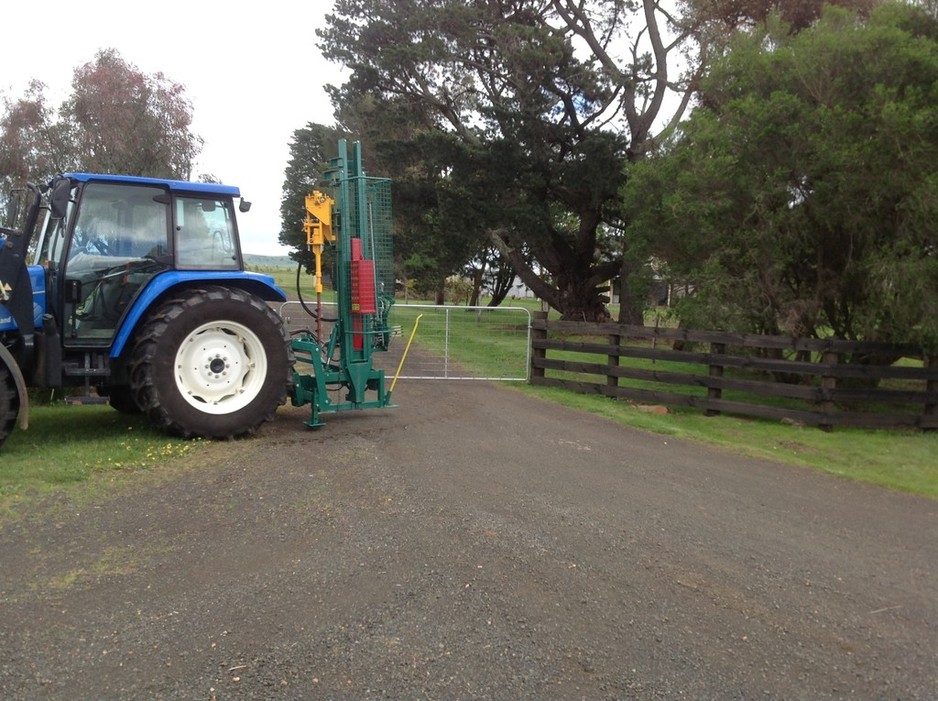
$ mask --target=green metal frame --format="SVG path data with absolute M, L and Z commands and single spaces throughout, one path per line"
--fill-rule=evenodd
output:
M 391 248 L 390 180 L 366 177 L 362 168 L 361 145 L 356 141 L 352 146 L 352 158 L 348 157 L 347 145 L 345 139 L 338 141 L 338 154 L 324 175 L 334 194 L 333 220 L 336 232 L 334 282 L 337 293 L 337 317 L 328 340 L 324 343 L 309 332 L 291 341 L 297 363 L 292 401 L 294 406 L 311 405 L 312 417 L 304 424 L 310 427 L 322 427 L 321 413 L 391 406 L 391 392 L 385 388 L 385 372 L 373 366 L 373 353 L 387 349 L 391 333 L 388 324 L 389 311 L 394 298 L 393 259 Z M 358 239 L 363 259 L 373 261 L 375 272 L 376 313 L 359 313 L 353 309 L 352 264 L 353 239 Z M 330 397 L 330 391 L 339 392 L 339 398 Z

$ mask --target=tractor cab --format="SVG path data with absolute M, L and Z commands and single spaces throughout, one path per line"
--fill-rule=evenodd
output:
M 169 270 L 190 270 L 237 271 L 243 269 L 233 204 L 236 188 L 187 182 L 184 190 L 175 190 L 172 181 L 71 173 L 68 199 L 62 212 L 50 211 L 44 223 L 35 252 L 35 263 L 44 267 L 49 275 L 49 310 L 61 329 L 64 347 L 109 346 L 134 296 L 155 276 Z

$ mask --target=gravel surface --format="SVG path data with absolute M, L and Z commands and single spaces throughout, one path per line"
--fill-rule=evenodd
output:
M 51 699 L 506 699 L 938 699 L 938 503 L 629 429 L 485 383 L 438 383 L 400 382 L 392 409 L 330 415 L 320 431 L 306 429 L 307 410 L 287 407 L 254 439 L 209 445 L 196 456 L 136 475 L 92 497 L 43 505 L 34 516 L 0 526 L 0 700 Z

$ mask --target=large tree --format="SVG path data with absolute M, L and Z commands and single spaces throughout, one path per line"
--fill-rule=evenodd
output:
M 3 114 L 0 118 L 0 193 L 0 197 L 15 187 L 20 187 L 29 179 L 41 180 L 52 174 L 66 170 L 71 161 L 70 155 L 62 125 L 53 120 L 53 110 L 48 106 L 43 83 L 33 79 L 22 97 L 15 100 L 5 96 L 3 100 Z
M 617 0 L 596 0 L 588 5 L 570 0 L 467 0 L 442 3 L 431 0 L 339 0 L 321 35 L 324 54 L 352 69 L 350 79 L 332 94 L 338 110 L 367 98 L 406 116 L 412 128 L 440 133 L 460 144 L 466 158 L 447 175 L 468 179 L 485 200 L 464 203 L 476 215 L 475 225 L 511 262 L 521 279 L 538 295 L 569 318 L 607 319 L 603 286 L 622 269 L 623 222 L 617 194 L 624 177 L 623 162 L 643 155 L 656 132 L 668 92 L 689 87 L 671 74 L 666 61 L 685 45 L 688 34 L 655 2 L 634 3 Z M 622 308 L 634 311 L 637 306 L 626 301 Z M 386 124 L 388 110 L 376 112 Z
M 191 131 L 192 107 L 185 94 L 184 86 L 168 79 L 162 73 L 146 74 L 127 62 L 113 48 L 98 51 L 94 59 L 74 69 L 70 94 L 57 109 L 48 104 L 43 83 L 33 80 L 22 99 L 4 98 L 4 113 L 0 118 L 0 178 L 7 184 L 20 184 L 27 179 L 41 181 L 58 172 L 77 170 L 187 179 L 192 176 L 192 162 L 201 150 L 202 140 Z
M 676 127 L 692 100 L 711 53 L 722 51 L 728 34 L 752 26 L 780 4 L 799 27 L 816 19 L 821 0 L 784 3 L 773 0 L 452 0 L 397 0 L 339 0 L 321 36 L 324 55 L 352 69 L 348 82 L 332 91 L 337 114 L 355 111 L 358 122 L 341 121 L 349 129 L 370 133 L 373 144 L 402 139 L 402 124 L 415 136 L 431 130 L 461 144 L 476 169 L 461 169 L 485 202 L 465 200 L 462 208 L 473 208 L 478 232 L 503 255 L 532 290 L 569 318 L 606 318 L 604 287 L 613 276 L 622 278 L 619 321 L 641 324 L 650 268 L 642 240 L 630 235 L 616 195 L 628 164 L 638 162 L 658 147 Z M 429 201 L 435 226 L 423 235 L 444 237 L 453 224 Z M 834 0 L 864 10 L 878 0 Z M 447 240 L 440 238 L 427 247 L 438 252 Z M 459 168 L 454 162 L 447 176 L 454 181 Z M 449 192 L 464 190 L 461 183 L 452 183 Z M 417 167 L 394 178 L 414 176 Z
M 60 116 L 67 126 L 76 166 L 84 170 L 187 179 L 192 178 L 192 162 L 201 149 L 202 140 L 191 132 L 192 107 L 185 95 L 185 86 L 170 80 L 162 73 L 146 74 L 124 60 L 115 49 L 106 49 L 98 52 L 93 61 L 76 68 L 72 82 L 72 93 L 60 109 Z
M 770 22 L 767 30 L 738 37 L 729 53 L 715 65 L 703 85 L 702 101 L 668 154 L 635 167 L 626 192 L 627 207 L 634 216 L 633 229 L 670 268 L 672 274 L 697 288 L 682 310 L 686 320 L 744 330 L 801 335 L 833 334 L 841 338 L 923 343 L 938 349 L 938 170 L 938 21 L 919 7 L 902 3 L 887 3 L 875 9 L 866 23 L 849 11 L 829 9 L 818 23 L 794 35 L 783 21 Z

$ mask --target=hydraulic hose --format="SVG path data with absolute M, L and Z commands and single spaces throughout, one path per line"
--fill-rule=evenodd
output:
M 307 314 L 315 319 L 319 320 L 320 316 L 319 312 L 308 307 L 301 292 L 300 279 L 302 267 L 302 263 L 298 262 L 296 273 L 296 292 L 301 306 Z M 334 318 L 322 317 L 321 320 L 324 321 L 334 322 L 338 320 L 338 317 Z

